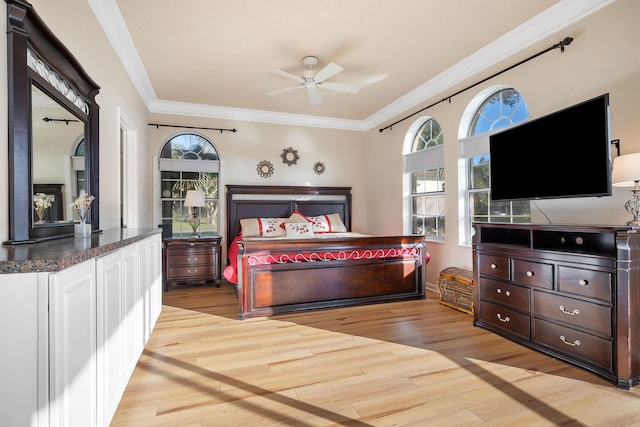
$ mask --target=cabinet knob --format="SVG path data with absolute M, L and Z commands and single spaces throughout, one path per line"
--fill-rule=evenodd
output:
M 499 288 L 495 290 L 497 291 L 496 292 L 499 294 L 503 293 L 501 292 L 503 291 Z
M 498 266 L 496 265 L 498 264 L 492 263 L 491 262 L 490 268 L 493 269 L 497 269 Z
M 510 296 L 510 291 L 506 290 L 508 291 L 505 291 L 505 294 L 507 297 Z
M 589 284 L 588 280 L 582 279 L 578 281 L 578 284 L 581 286 L 585 286 Z
M 187 272 L 190 273 L 197 273 L 198 271 L 198 269 L 194 269 L 193 271 L 190 269 L 188 269 Z
M 529 271 L 526 272 L 526 274 L 528 277 L 532 277 L 534 276 L 534 272 L 529 270 Z

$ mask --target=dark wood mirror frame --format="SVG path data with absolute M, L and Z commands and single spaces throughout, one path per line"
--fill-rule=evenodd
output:
M 85 168 L 87 192 L 96 198 L 91 205 L 90 220 L 93 232 L 99 230 L 99 107 L 94 100 L 100 88 L 85 72 L 79 63 L 67 49 L 48 28 L 37 14 L 31 4 L 23 0 L 4 0 L 7 4 L 8 124 L 9 168 L 9 240 L 5 244 L 30 243 L 53 238 L 73 236 L 73 222 L 54 224 L 43 227 L 34 227 L 32 215 L 32 184 L 31 95 L 32 84 L 36 84 L 85 123 Z M 79 95 L 87 105 L 87 111 L 83 111 L 26 64 L 28 48 Z

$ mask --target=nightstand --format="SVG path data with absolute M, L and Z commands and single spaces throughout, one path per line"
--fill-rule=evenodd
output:
M 164 290 L 168 290 L 172 283 L 186 283 L 213 282 L 220 287 L 221 273 L 221 236 L 207 236 L 196 238 L 168 238 L 163 240 L 163 256 Z

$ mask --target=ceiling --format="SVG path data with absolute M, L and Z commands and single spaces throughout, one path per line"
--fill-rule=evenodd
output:
M 495 73 L 499 64 L 504 68 L 564 39 L 563 29 L 615 0 L 543 0 L 514 2 L 510 0 L 321 0 L 311 1 L 289 0 L 119 0 L 88 0 L 150 112 L 238 120 L 368 131 L 400 114 L 448 96 L 463 87 Z M 308 55 L 319 57 L 316 72 L 332 61 L 345 69 L 327 81 L 337 83 L 358 84 L 371 77 L 385 75 L 384 79 L 361 88 L 358 94 L 342 93 L 320 89 L 323 103 L 312 106 L 304 89 L 271 96 L 266 93 L 298 84 L 293 80 L 270 72 L 273 67 L 295 75 L 303 74 L 302 58 Z

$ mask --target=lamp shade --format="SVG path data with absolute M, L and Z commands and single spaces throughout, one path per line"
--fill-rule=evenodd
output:
M 640 153 L 634 153 L 616 157 L 613 161 L 612 179 L 612 183 L 614 186 L 625 187 L 634 187 L 635 182 L 640 180 Z
M 187 207 L 200 207 L 205 206 L 205 200 L 204 193 L 200 190 L 188 190 L 185 197 L 184 206 Z

